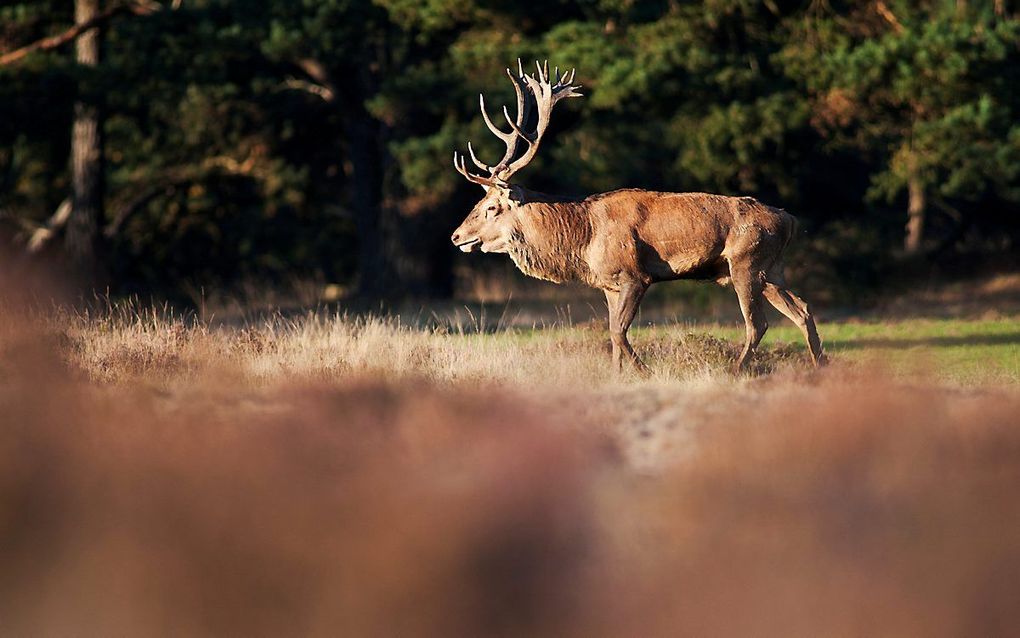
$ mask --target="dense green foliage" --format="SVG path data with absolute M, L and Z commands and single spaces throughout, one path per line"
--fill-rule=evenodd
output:
M 632 0 L 561 1 L 541 5 L 473 0 L 183 0 L 178 7 L 167 0 L 160 11 L 112 18 L 104 29 L 105 59 L 97 69 L 77 69 L 69 45 L 38 53 L 0 69 L 0 207 L 3 241 L 17 249 L 68 195 L 67 156 L 74 99 L 102 103 L 106 116 L 106 236 L 102 257 L 116 290 L 172 293 L 254 280 L 283 282 L 312 275 L 344 283 L 360 280 L 363 292 L 449 293 L 451 281 L 449 231 L 479 194 L 450 167 L 451 150 L 471 138 L 485 158 L 498 157 L 498 146 L 477 115 L 477 92 L 485 91 L 491 104 L 511 101 L 511 87 L 501 70 L 519 57 L 576 67 L 587 98 L 561 106 L 542 152 L 520 179 L 532 189 L 577 193 L 628 187 L 752 194 L 797 213 L 812 240 L 799 242 L 815 275 L 863 286 L 880 281 L 903 245 L 909 195 L 925 207 L 924 250 L 935 261 L 966 253 L 1008 253 L 1016 248 L 1020 186 L 1020 21 L 1007 3 L 919 0 L 877 2 L 710 0 L 679 2 Z M 38 0 L 0 7 L 0 52 L 71 27 L 74 3 Z

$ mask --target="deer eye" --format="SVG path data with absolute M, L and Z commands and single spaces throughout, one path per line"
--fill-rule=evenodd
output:
M 495 213 L 497 210 L 497 206 L 494 205 L 486 207 L 486 212 L 489 213 Z

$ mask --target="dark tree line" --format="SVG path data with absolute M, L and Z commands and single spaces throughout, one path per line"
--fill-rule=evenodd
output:
M 544 151 L 524 179 L 535 189 L 580 193 L 628 186 L 750 194 L 793 210 L 810 230 L 812 262 L 841 277 L 877 282 L 897 259 L 941 261 L 960 254 L 992 256 L 1015 252 L 1020 182 L 1020 23 L 1008 1 L 839 0 L 565 1 L 542 6 L 474 0 L 327 0 L 311 3 L 276 0 L 39 0 L 0 7 L 0 238 L 7 250 L 65 264 L 72 273 L 122 292 L 174 292 L 253 281 L 282 283 L 313 275 L 352 285 L 364 295 L 449 294 L 452 284 L 449 230 L 477 196 L 451 169 L 449 152 L 469 138 L 484 152 L 496 150 L 477 114 L 477 93 L 484 90 L 493 105 L 511 100 L 501 69 L 520 59 L 548 58 L 562 66 L 575 66 L 588 96 L 558 114 Z

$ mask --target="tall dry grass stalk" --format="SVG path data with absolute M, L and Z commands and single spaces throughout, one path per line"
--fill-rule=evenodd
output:
M 312 312 L 289 318 L 278 315 L 233 326 L 215 325 L 165 310 L 144 309 L 128 304 L 112 306 L 99 313 L 60 311 L 46 320 L 48 330 L 68 343 L 67 358 L 93 380 L 106 383 L 140 379 L 163 384 L 192 380 L 206 372 L 222 373 L 226 369 L 254 386 L 283 378 L 328 381 L 363 375 L 392 379 L 413 378 L 455 383 L 463 381 L 502 383 L 547 388 L 600 387 L 641 382 L 640 377 L 613 375 L 607 358 L 608 339 L 604 326 L 588 324 L 552 330 L 557 338 L 535 338 L 528 330 L 486 330 L 481 326 L 439 323 L 428 327 L 404 324 L 399 317 L 352 316 Z M 724 377 L 731 381 L 730 372 L 739 347 L 711 337 L 680 332 L 638 341 L 657 371 L 649 381 L 657 383 Z M 796 348 L 780 347 L 765 348 L 756 363 L 758 373 L 800 367 Z
M 418 636 L 823 635 L 1008 635 L 1020 620 L 1016 583 L 1020 581 L 1020 397 L 1008 391 L 952 391 L 919 383 L 911 387 L 839 368 L 815 376 L 792 368 L 764 378 L 737 380 L 725 374 L 725 347 L 700 342 L 702 357 L 650 380 L 609 376 L 599 335 L 578 331 L 558 342 L 411 330 L 393 322 L 311 318 L 232 329 L 136 312 L 115 316 L 51 315 L 46 321 L 0 314 L 0 635 L 414 635 Z

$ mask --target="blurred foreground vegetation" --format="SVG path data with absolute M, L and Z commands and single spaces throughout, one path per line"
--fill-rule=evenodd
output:
M 459 274 L 448 234 L 480 194 L 450 169 L 450 151 L 471 138 L 486 158 L 498 147 L 478 116 L 476 95 L 483 90 L 494 107 L 512 96 L 502 68 L 537 58 L 577 69 L 586 97 L 560 110 L 540 157 L 522 179 L 529 188 L 580 194 L 623 187 L 750 194 L 796 213 L 805 230 L 790 261 L 801 290 L 814 301 L 849 302 L 905 273 L 957 275 L 984 265 L 1013 266 L 1020 227 L 1020 19 L 1012 1 L 968 2 L 961 0 L 794 1 L 708 0 L 685 2 L 598 0 L 534 4 L 463 0 L 245 0 L 37 0 L 0 6 L 0 244 L 33 262 L 64 262 L 77 274 L 91 273 L 112 291 L 183 300 L 253 282 L 280 288 L 302 278 L 330 282 L 370 297 L 447 296 L 456 292 Z M 96 60 L 89 62 L 73 37 L 54 47 L 42 38 L 69 34 L 77 11 L 97 20 Z M 91 122 L 99 133 L 90 139 L 78 125 Z M 473 259 L 482 270 L 505 259 Z M 80 158 L 79 172 L 69 171 L 69 156 Z
M 118 304 L 105 316 L 0 317 L 0 619 L 6 636 L 288 635 L 585 637 L 697 635 L 785 637 L 825 635 L 1010 636 L 1020 620 L 1015 584 L 1020 578 L 1020 510 L 1015 492 L 1020 469 L 1020 396 L 1013 387 L 952 388 L 840 361 L 819 373 L 781 347 L 767 347 L 759 359 L 782 367 L 766 377 L 733 377 L 719 365 L 720 341 L 674 331 L 638 336 L 635 346 L 656 355 L 653 378 L 611 374 L 602 332 L 453 334 L 401 327 L 390 321 L 321 316 L 216 327 Z

